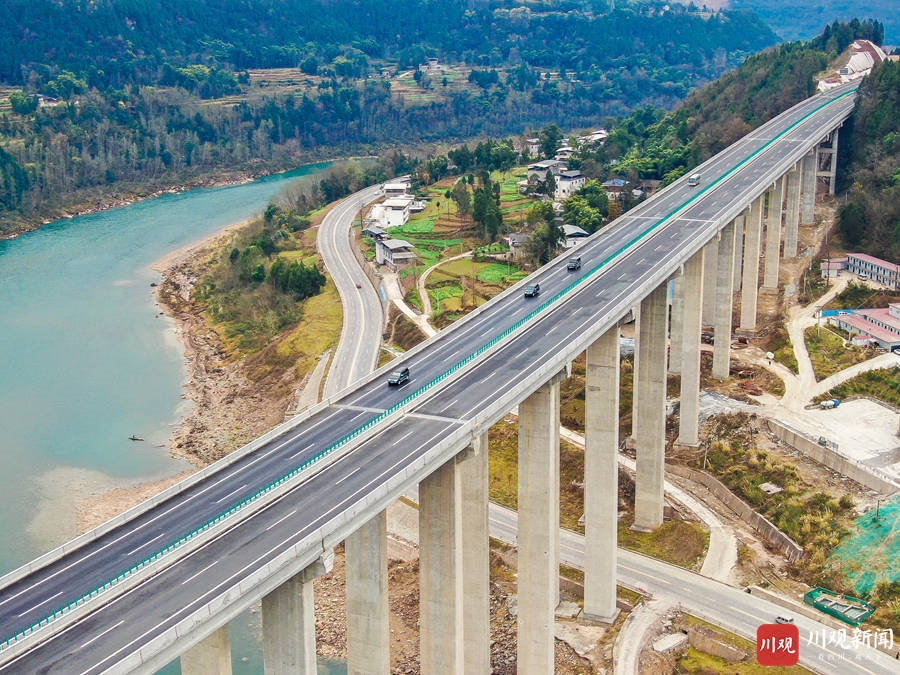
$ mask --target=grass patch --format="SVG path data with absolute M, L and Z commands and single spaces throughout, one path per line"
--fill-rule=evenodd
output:
M 513 270 L 518 272 L 518 268 L 515 267 L 511 268 L 506 265 L 498 263 L 493 263 L 485 266 L 477 272 L 477 279 L 484 283 L 501 283 L 509 279 Z
M 842 538 L 850 532 L 855 514 L 853 500 L 848 494 L 838 499 L 820 491 L 814 491 L 803 479 L 793 464 L 756 447 L 754 436 L 743 431 L 749 427 L 748 415 L 740 413 L 716 416 L 709 430 L 710 445 L 706 457 L 706 469 L 722 482 L 734 493 L 806 549 L 807 553 L 795 568 L 802 579 L 813 586 L 840 587 L 840 580 L 826 570 L 826 561 Z M 782 487 L 783 491 L 771 496 L 758 487 L 765 482 L 770 482 Z
M 410 219 L 407 223 L 399 227 L 395 227 L 390 229 L 391 236 L 406 235 L 413 235 L 431 234 L 435 226 L 435 222 L 433 218 L 426 217 L 422 218 Z
M 799 367 L 790 338 L 782 321 L 779 324 L 768 337 L 765 343 L 765 351 L 772 352 L 775 356 L 775 360 L 783 365 L 796 374 L 799 374 Z
M 809 673 L 810 671 L 800 666 L 784 667 L 769 667 L 759 665 L 755 660 L 756 646 L 754 642 L 686 613 L 681 613 L 674 622 L 673 629 L 702 634 L 718 642 L 728 645 L 751 657 L 746 660 L 737 662 L 731 661 L 702 652 L 692 647 L 677 661 L 676 672 L 701 674 L 714 673 L 725 673 L 741 675 L 762 675 L 796 673 Z
M 900 367 L 872 370 L 861 374 L 833 388 L 826 394 L 817 400 L 835 397 L 843 400 L 853 395 L 866 395 L 896 407 L 900 407 Z
M 667 522 L 653 533 L 635 533 L 626 528 L 632 523 L 625 523 L 624 517 L 619 529 L 619 545 L 688 568 L 695 566 L 705 552 L 708 545 L 708 536 L 699 525 L 678 521 Z M 514 510 L 518 508 L 518 423 L 510 418 L 499 421 L 489 431 L 489 496 L 491 500 Z M 560 452 L 560 526 L 583 534 L 584 530 L 578 521 L 584 511 L 583 492 L 583 455 L 582 450 L 562 441 Z
M 894 291 L 871 287 L 851 281 L 847 286 L 845 290 L 825 305 L 825 309 L 852 309 L 884 307 L 900 298 L 900 291 Z
M 696 567 L 701 563 L 709 542 L 709 535 L 699 524 L 683 521 L 671 521 L 665 522 L 653 532 L 647 533 L 636 532 L 629 529 L 633 523 L 633 517 L 626 517 L 619 520 L 618 535 L 618 545 L 688 569 Z
M 458 309 L 457 303 L 462 298 L 464 291 L 461 285 L 449 282 L 440 286 L 432 288 L 428 288 L 428 293 L 435 311 L 439 311 L 438 308 L 449 309 L 449 306 L 444 306 L 445 301 L 452 300 L 458 301 L 450 304 L 457 305 L 454 309 Z
M 813 326 L 806 329 L 804 338 L 816 379 L 820 381 L 837 372 L 873 357 L 878 353 L 874 350 L 865 350 L 854 346 L 846 347 L 844 340 L 827 329 L 823 329 L 817 326 Z

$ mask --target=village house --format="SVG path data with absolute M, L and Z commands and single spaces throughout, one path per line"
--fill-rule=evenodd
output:
M 863 253 L 847 253 L 847 270 L 863 280 L 868 279 L 892 289 L 900 289 L 900 265 L 890 262 Z
M 837 278 L 842 270 L 847 269 L 847 257 L 842 258 L 822 259 L 820 263 L 820 270 L 822 278 Z
M 392 198 L 401 197 L 408 194 L 409 188 L 409 184 L 405 182 L 391 182 L 389 183 L 385 183 L 383 189 L 385 197 L 389 199 Z
M 568 198 L 585 185 L 586 178 L 580 170 L 569 170 L 560 172 L 557 177 L 555 199 L 558 201 Z
M 376 240 L 386 238 L 387 236 L 387 230 L 371 219 L 367 219 L 362 230 L 362 235 Z
M 543 160 L 535 163 L 528 166 L 527 173 L 528 178 L 535 177 L 541 181 L 546 181 L 548 171 L 556 177 L 564 168 L 559 160 Z
M 569 224 L 563 224 L 563 230 L 565 235 L 564 248 L 569 249 L 579 245 L 590 235 L 586 230 L 578 226 Z
M 625 187 L 627 184 L 627 180 L 619 178 L 614 178 L 603 182 L 602 186 L 609 196 L 618 200 Z
M 401 267 L 414 261 L 417 257 L 413 251 L 410 243 L 404 240 L 391 238 L 389 239 L 381 239 L 376 241 L 376 263 L 382 265 L 386 265 L 394 271 Z
M 511 233 L 502 238 L 510 249 L 510 256 L 514 259 L 518 259 L 524 256 L 524 244 L 529 240 L 529 235 L 524 233 Z
M 872 345 L 889 350 L 900 350 L 900 303 L 892 303 L 886 308 L 864 309 L 840 312 L 833 316 L 828 317 L 828 322 L 849 333 L 854 344 L 861 345 Z
M 413 198 L 406 198 L 399 197 L 388 199 L 378 204 L 373 205 L 369 212 L 368 221 L 380 225 L 385 228 L 400 227 L 408 222 L 410 214 L 410 205 Z

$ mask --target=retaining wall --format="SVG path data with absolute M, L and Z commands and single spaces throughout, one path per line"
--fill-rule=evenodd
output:
M 667 464 L 666 470 L 700 484 L 704 486 L 770 543 L 783 553 L 788 560 L 795 562 L 803 556 L 804 549 L 764 517 L 730 491 L 724 484 L 705 472 L 687 467 Z
M 863 485 L 884 495 L 890 495 L 896 493 L 900 487 L 886 475 L 880 475 L 873 469 L 844 456 L 825 446 L 821 445 L 818 441 L 778 420 L 767 419 L 766 422 L 770 431 L 779 439 L 819 463 Z

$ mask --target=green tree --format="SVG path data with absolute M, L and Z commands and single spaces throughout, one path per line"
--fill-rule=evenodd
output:
M 30 96 L 26 94 L 21 90 L 13 90 L 9 95 L 9 100 L 13 111 L 19 114 L 24 115 L 31 114 L 37 109 L 38 99 L 36 96 Z
M 539 132 L 540 146 L 540 150 L 543 157 L 548 159 L 554 157 L 564 136 L 561 130 L 554 124 L 545 127 Z
M 458 213 L 463 216 L 467 215 L 469 212 L 471 201 L 471 196 L 465 181 L 463 180 L 459 180 L 454 185 L 451 191 L 451 197 L 457 205 Z

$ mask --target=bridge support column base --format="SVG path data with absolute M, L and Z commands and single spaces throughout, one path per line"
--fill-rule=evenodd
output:
M 610 616 L 602 616 L 595 614 L 588 614 L 584 612 L 579 616 L 577 622 L 578 624 L 590 626 L 595 625 L 613 625 L 619 616 L 621 611 L 617 606 Z
M 180 662 L 182 675 L 231 675 L 232 671 L 229 626 L 226 624 L 180 656 Z
M 697 450 L 700 446 L 700 442 L 689 442 L 677 439 L 674 444 L 674 449 L 679 450 Z
M 262 607 L 264 669 L 265 675 L 291 675 L 297 673 L 315 673 L 317 669 L 316 656 L 314 600 L 313 591 L 313 580 L 331 570 L 333 565 L 333 551 L 328 553 L 263 598 Z

